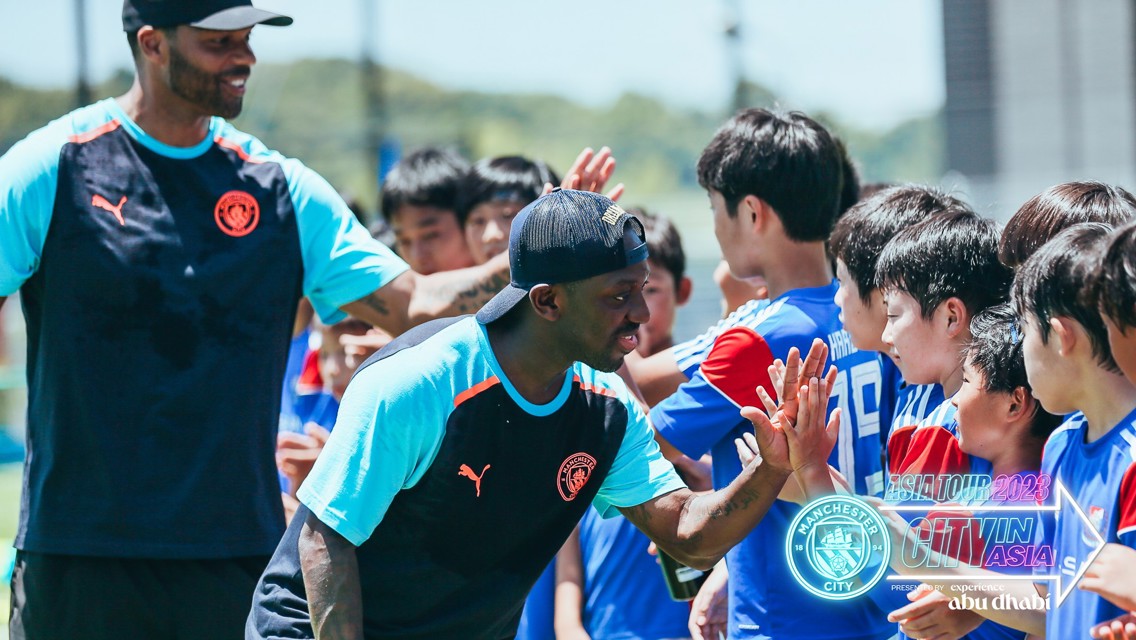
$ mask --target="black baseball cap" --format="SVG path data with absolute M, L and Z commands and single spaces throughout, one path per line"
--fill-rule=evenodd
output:
M 147 25 L 157 28 L 173 27 L 183 25 L 206 29 L 227 31 L 244 29 L 259 24 L 275 26 L 287 26 L 293 23 L 293 18 L 255 8 L 250 0 L 124 0 L 122 15 L 124 32 L 135 32 Z
M 646 260 L 648 253 L 644 229 L 640 221 L 627 213 L 612 200 L 597 193 L 557 188 L 524 207 L 513 220 L 510 232 L 509 252 L 511 283 L 487 303 L 475 316 L 480 323 L 487 324 L 501 317 L 527 297 L 529 290 L 538 284 L 555 284 L 580 280 L 622 269 Z M 641 242 L 631 249 L 625 248 L 623 237 L 629 224 Z

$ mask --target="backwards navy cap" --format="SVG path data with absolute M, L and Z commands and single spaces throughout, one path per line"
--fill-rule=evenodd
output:
M 648 255 L 643 225 L 610 199 L 597 193 L 557 188 L 524 207 L 512 221 L 509 248 L 511 283 L 486 304 L 475 316 L 480 323 L 487 324 L 501 317 L 527 296 L 529 290 L 538 284 L 555 284 L 580 280 L 619 270 L 646 260 Z M 623 238 L 628 224 L 642 242 L 632 248 L 625 248 Z

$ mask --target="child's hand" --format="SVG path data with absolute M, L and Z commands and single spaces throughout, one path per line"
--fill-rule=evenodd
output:
M 1136 574 L 1133 570 L 1136 566 L 1136 550 L 1119 544 L 1111 543 L 1105 545 L 1093 563 L 1087 570 L 1079 584 L 1080 589 L 1096 593 L 1106 600 L 1127 611 L 1136 610 Z
M 299 486 L 309 474 L 319 454 L 330 436 L 330 431 L 314 423 L 309 423 L 305 428 L 306 435 L 288 432 L 278 434 L 276 457 L 277 466 L 284 475 L 289 479 L 290 489 L 289 493 L 294 496 Z
M 913 603 L 890 613 L 887 617 L 889 621 L 900 623 L 900 631 L 913 638 L 961 638 L 978 628 L 985 619 L 980 615 L 965 609 L 950 609 L 951 598 L 942 592 L 922 583 L 918 588 L 908 593 L 908 598 Z
M 1132 612 L 1121 616 L 1112 620 L 1101 623 L 1091 628 L 1090 635 L 1092 638 L 1104 640 L 1136 640 L 1136 612 Z

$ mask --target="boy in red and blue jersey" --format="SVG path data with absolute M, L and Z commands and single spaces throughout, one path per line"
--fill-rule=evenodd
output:
M 815 338 L 828 342 L 840 373 L 830 405 L 846 407 L 840 438 L 830 460 L 866 495 L 882 490 L 879 429 L 888 420 L 880 415 L 882 375 L 878 354 L 856 350 L 841 325 L 833 299 L 837 289 L 824 243 L 836 218 L 842 182 L 841 155 L 833 138 L 822 126 L 800 113 L 777 113 L 755 108 L 739 113 L 717 133 L 699 159 L 699 183 L 709 191 L 717 239 L 732 273 L 740 278 L 762 275 L 769 285 L 770 300 L 746 304 L 700 339 L 674 349 L 679 368 L 691 378 L 652 410 L 651 416 L 668 457 L 683 454 L 696 459 L 709 450 L 714 458 L 713 482 L 722 487 L 742 470 L 732 441 L 750 428 L 738 413 L 741 406 L 761 406 L 755 390 L 759 385 L 774 395 L 766 366 L 786 357 L 792 347 L 806 353 Z M 889 634 L 892 627 L 871 601 L 832 603 L 813 600 L 792 578 L 784 555 L 770 552 L 783 546 L 788 525 L 799 507 L 779 499 L 758 527 L 728 554 L 731 638 L 878 638 Z M 827 620 L 823 628 L 813 624 L 819 614 Z
M 1043 456 L 1042 471 L 1065 486 L 1097 531 L 1088 533 L 1077 519 L 1065 518 L 1042 528 L 1042 544 L 1054 545 L 1056 569 L 1075 578 L 1097 543 L 1095 532 L 1106 542 L 1136 548 L 1136 386 L 1122 374 L 1110 352 L 1107 329 L 1095 302 L 1079 295 L 1099 265 L 1111 227 L 1097 223 L 1085 223 L 1066 229 L 1021 266 L 1014 283 L 1013 300 L 1022 320 L 1023 346 L 1027 372 L 1035 395 L 1048 410 L 1055 413 L 1077 412 L 1048 439 Z M 1086 635 L 1090 627 L 1127 613 L 1095 593 L 1073 589 L 1060 606 L 1051 606 L 1046 613 L 1045 632 L 1048 637 L 1064 638 Z
M 1007 298 L 1010 273 L 997 259 L 998 232 L 994 223 L 978 216 L 963 203 L 955 200 L 947 211 L 903 231 L 888 243 L 877 263 L 877 277 L 888 314 L 882 339 L 908 384 L 939 384 L 948 398 L 960 389 L 962 377 L 962 349 L 970 339 L 969 322 L 977 313 Z M 988 473 L 989 463 L 959 450 L 954 406 L 946 401 L 913 429 L 894 432 L 887 445 L 890 475 L 929 475 Z
M 856 349 L 889 354 L 883 361 L 885 388 L 895 389 L 894 405 L 883 409 L 892 418 L 887 432 L 881 434 L 885 444 L 894 433 L 906 434 L 944 402 L 942 387 L 938 383 L 916 384 L 905 381 L 890 356 L 891 348 L 881 339 L 888 318 L 882 290 L 877 280 L 876 268 L 880 255 L 891 239 L 904 229 L 934 216 L 964 207 L 958 200 L 935 189 L 920 185 L 904 185 L 884 189 L 876 192 L 855 205 L 838 220 L 829 239 L 829 248 L 835 260 L 838 288 L 835 301 L 840 308 L 843 325 Z
M 1093 293 L 1108 333 L 1110 348 L 1114 359 L 1129 381 L 1136 383 L 1136 332 L 1131 331 L 1136 324 L 1136 292 L 1131 275 L 1136 271 L 1136 224 L 1128 224 L 1112 234 L 1104 254 L 1101 267 L 1093 280 Z M 1136 624 L 1136 577 L 1122 568 L 1136 565 L 1136 549 L 1119 545 L 1109 545 L 1087 573 L 1080 587 L 1097 593 L 1130 612 L 1122 621 L 1130 637 L 1136 637 L 1129 625 Z M 1131 534 L 1132 519 L 1126 519 L 1125 526 L 1118 532 L 1124 535 Z M 1098 637 L 1105 636 L 1102 629 Z

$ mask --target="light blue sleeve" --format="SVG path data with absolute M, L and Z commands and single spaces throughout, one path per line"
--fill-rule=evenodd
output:
M 295 159 L 285 159 L 282 163 L 295 209 L 304 267 L 303 291 L 321 318 L 328 323 L 336 322 L 347 316 L 338 307 L 358 300 L 385 285 L 409 269 L 408 265 L 383 244 L 372 238 L 331 185 L 319 175 Z
M 415 349 L 406 349 L 368 367 L 355 376 L 344 395 L 334 430 L 307 479 L 298 491 L 298 498 L 318 518 L 356 546 L 366 541 L 382 520 L 396 494 L 415 485 L 424 475 L 440 449 L 450 404 L 438 398 L 452 399 L 452 390 L 440 390 L 422 375 L 406 375 L 409 359 L 415 357 Z
M 54 123 L 19 142 L 0 158 L 0 296 L 7 296 L 16 292 L 37 270 L 50 224 L 56 191 L 60 150 L 66 138 L 54 131 L 60 124 Z
M 671 463 L 664 458 L 658 445 L 653 438 L 653 431 L 640 407 L 627 395 L 620 395 L 629 413 L 629 420 L 621 446 L 612 467 L 592 503 L 603 518 L 609 518 L 618 515 L 618 508 L 638 505 L 686 486 L 677 474 Z

